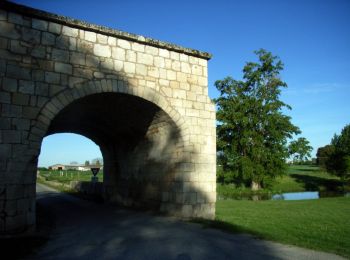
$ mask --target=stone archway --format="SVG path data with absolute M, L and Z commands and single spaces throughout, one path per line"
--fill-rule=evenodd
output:
M 121 92 L 113 92 L 113 81 L 106 80 L 106 84 L 112 87 L 106 92 L 100 92 L 93 88 L 93 93 L 86 94 L 88 90 L 82 91 L 85 95 L 74 100 L 61 109 L 53 111 L 52 107 L 58 104 L 62 94 L 45 105 L 39 116 L 44 116 L 50 110 L 50 125 L 43 122 L 38 124 L 37 129 L 31 136 L 41 138 L 50 134 L 69 132 L 80 134 L 94 141 L 101 149 L 104 159 L 104 196 L 106 200 L 128 206 L 151 208 L 158 211 L 167 211 L 167 206 L 171 204 L 176 205 L 176 187 L 178 183 L 174 180 L 182 171 L 183 165 L 189 161 L 181 151 L 185 148 L 186 144 L 183 140 L 186 135 L 187 129 L 183 120 L 171 107 L 161 95 L 157 97 L 158 93 L 151 91 L 146 95 L 152 102 L 143 98 Z M 154 103 L 154 99 L 158 103 L 163 105 L 175 119 Z M 89 88 L 87 84 L 76 89 Z M 69 96 L 71 91 L 66 91 L 64 95 Z M 38 136 L 40 128 L 44 134 Z
M 106 198 L 127 205 L 136 206 L 142 204 L 148 207 L 180 217 L 199 217 L 212 219 L 215 215 L 216 179 L 215 107 L 208 96 L 207 75 L 207 61 L 211 56 L 207 53 L 182 47 L 152 39 L 86 23 L 8 2 L 3 0 L 0 4 L 0 110 L 0 235 L 21 231 L 35 227 L 35 193 L 37 162 L 42 140 L 47 134 L 69 131 L 85 135 L 100 145 L 107 166 Z M 122 113 L 112 113 L 114 110 L 125 111 Z M 122 116 L 127 113 L 131 118 Z

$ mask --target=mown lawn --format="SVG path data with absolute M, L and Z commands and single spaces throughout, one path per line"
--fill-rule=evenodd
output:
M 218 200 L 216 206 L 216 222 L 212 225 L 235 232 L 245 232 L 254 234 L 261 238 L 318 250 L 336 253 L 350 258 L 350 198 L 339 197 L 337 198 L 327 198 L 316 200 L 286 201 L 260 201 L 238 200 Z
M 275 183 L 270 189 L 274 191 L 285 192 L 310 191 L 338 191 L 342 189 L 342 183 L 339 178 L 324 171 L 318 167 L 313 165 L 292 165 L 288 167 L 287 174 L 284 176 L 277 178 Z

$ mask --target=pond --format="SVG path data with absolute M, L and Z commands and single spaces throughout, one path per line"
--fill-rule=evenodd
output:
M 315 191 L 308 191 L 304 192 L 294 192 L 288 193 L 276 194 L 272 195 L 271 200 L 301 200 L 316 199 L 330 197 L 349 197 L 350 193 L 348 192 L 331 192 L 327 191 L 323 192 Z
M 254 201 L 261 200 L 304 200 L 324 198 L 331 197 L 350 197 L 350 192 L 346 192 L 326 191 L 307 191 L 303 192 L 294 192 L 278 194 L 270 194 L 266 193 L 258 194 L 233 194 L 229 196 L 219 196 L 218 199 L 225 199 L 246 200 L 256 200 Z

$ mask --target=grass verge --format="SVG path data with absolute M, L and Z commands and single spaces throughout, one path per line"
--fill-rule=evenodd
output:
M 335 253 L 343 256 L 350 257 L 350 198 L 324 198 L 326 199 L 297 201 L 259 201 L 237 200 L 218 200 L 216 206 L 216 221 L 211 222 L 205 221 L 204 224 L 209 226 L 236 233 L 250 233 L 260 238 L 322 251 Z

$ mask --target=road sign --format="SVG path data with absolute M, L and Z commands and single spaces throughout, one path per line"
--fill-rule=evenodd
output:
M 96 176 L 98 173 L 100 169 L 101 168 L 96 168 L 98 167 L 94 168 L 91 168 L 91 170 L 94 176 Z

